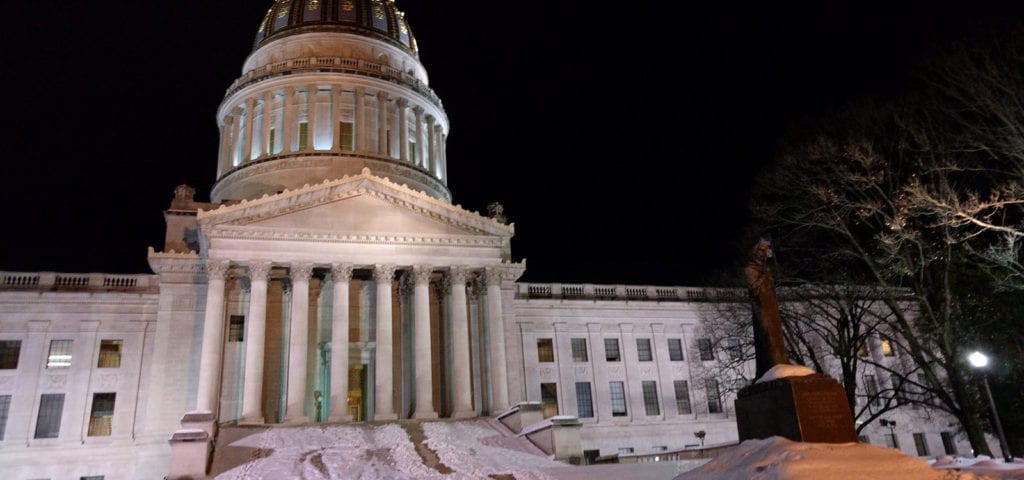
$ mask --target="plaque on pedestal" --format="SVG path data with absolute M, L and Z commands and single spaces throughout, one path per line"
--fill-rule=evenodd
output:
M 843 387 L 829 376 L 816 373 L 810 375 L 780 378 L 748 386 L 738 393 L 735 408 L 740 441 L 780 436 L 795 441 L 823 443 L 845 443 L 858 441 L 850 409 Z

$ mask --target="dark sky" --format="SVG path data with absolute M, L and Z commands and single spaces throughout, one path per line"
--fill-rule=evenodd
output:
M 673 2 L 638 0 L 614 4 L 588 1 L 523 2 L 398 0 L 418 40 L 424 64 L 448 114 L 452 129 L 448 144 L 450 186 L 456 203 L 483 213 L 490 202 L 499 200 L 516 228 L 512 256 L 527 260 L 526 281 L 699 285 L 714 269 L 728 265 L 743 227 L 746 199 L 753 174 L 771 161 L 777 139 L 794 120 L 818 114 L 854 95 L 897 95 L 907 84 L 909 66 L 952 38 L 1022 18 L 1023 2 L 937 1 Z M 4 168 L 2 198 L 7 215 L 0 241 L 0 271 L 147 272 L 146 247 L 162 247 L 163 216 L 176 184 L 191 184 L 204 201 L 214 180 L 218 139 L 214 113 L 226 89 L 239 74 L 269 0 L 180 0 L 159 2 L 59 0 L 5 1 L 0 41 L 0 105 L 5 110 L 0 155 Z

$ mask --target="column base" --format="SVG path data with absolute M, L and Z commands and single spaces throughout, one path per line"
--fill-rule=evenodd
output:
M 461 419 L 472 418 L 477 417 L 477 413 L 472 410 L 467 410 L 463 411 L 457 411 L 452 414 L 451 418 L 456 419 Z
M 398 419 L 397 414 L 393 413 L 376 413 L 374 416 L 373 421 L 393 421 Z
M 352 422 L 354 418 L 350 415 L 347 414 L 343 415 L 329 415 L 327 422 L 338 423 L 345 423 Z
M 433 411 L 429 411 L 427 412 L 418 412 L 414 413 L 413 418 L 419 420 L 423 419 L 427 420 L 438 419 L 439 417 L 437 413 Z
M 265 418 L 261 416 L 255 416 L 251 417 L 243 417 L 236 422 L 240 426 L 261 426 L 265 425 Z
M 286 416 L 281 424 L 288 425 L 302 425 L 311 423 L 307 416 L 294 416 L 290 417 Z

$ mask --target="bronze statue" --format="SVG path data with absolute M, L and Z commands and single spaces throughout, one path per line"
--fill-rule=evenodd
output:
M 785 344 L 779 310 L 771 271 L 767 264 L 768 259 L 772 256 L 771 243 L 770 239 L 762 237 L 755 245 L 752 251 L 750 260 L 745 268 L 745 272 L 753 305 L 753 319 L 756 368 L 755 378 L 759 378 L 775 365 L 789 364 L 788 354 Z

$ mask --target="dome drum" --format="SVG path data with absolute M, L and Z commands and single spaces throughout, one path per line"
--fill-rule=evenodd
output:
M 404 17 L 404 13 L 398 10 L 393 0 L 278 0 L 268 11 L 261 23 L 254 42 L 254 50 L 276 39 L 293 34 L 315 31 L 321 32 L 328 31 L 356 33 L 395 44 L 416 56 L 417 50 L 416 41 Z

